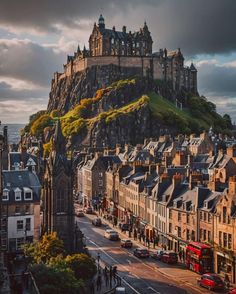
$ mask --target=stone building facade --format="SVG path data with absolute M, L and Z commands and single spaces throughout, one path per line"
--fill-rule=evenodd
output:
M 105 26 L 105 21 L 101 14 L 98 24 L 95 23 L 89 39 L 89 51 L 85 48 L 81 51 L 79 46 L 73 56 L 67 56 L 67 62 L 64 66 L 64 72 L 60 73 L 56 72 L 52 81 L 52 88 L 61 80 L 71 76 L 76 73 L 81 72 L 88 68 L 95 67 L 99 69 L 102 66 L 106 66 L 113 65 L 118 67 L 122 77 L 132 72 L 141 76 L 151 77 L 156 80 L 162 80 L 170 84 L 174 90 L 178 91 L 184 89 L 197 95 L 197 70 L 193 64 L 190 66 L 184 66 L 184 57 L 180 49 L 169 51 L 165 48 L 153 53 L 152 48 L 153 39 L 146 23 L 139 31 L 133 33 L 125 31 L 127 27 L 123 26 L 122 31 L 117 31 L 114 27 L 108 30 Z

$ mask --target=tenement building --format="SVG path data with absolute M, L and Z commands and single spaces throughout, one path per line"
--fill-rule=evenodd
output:
M 194 65 L 188 66 L 184 66 L 184 57 L 180 49 L 174 50 L 161 49 L 157 52 L 153 52 L 153 41 L 146 21 L 141 29 L 135 32 L 127 31 L 126 26 L 123 26 L 121 31 L 117 30 L 114 25 L 112 29 L 106 28 L 104 18 L 101 14 L 97 24 L 95 23 L 91 34 L 89 38 L 89 50 L 84 47 L 81 51 L 79 46 L 74 55 L 67 57 L 67 62 L 64 66 L 64 73 L 55 73 L 52 82 L 52 87 L 60 81 L 60 80 L 82 71 L 93 66 L 98 67 L 112 65 L 118 69 L 122 76 L 132 73 L 137 75 L 149 77 L 158 80 L 163 80 L 167 82 L 177 91 L 184 89 L 193 93 L 197 93 L 197 71 Z M 99 77 L 97 77 L 97 82 L 99 85 Z

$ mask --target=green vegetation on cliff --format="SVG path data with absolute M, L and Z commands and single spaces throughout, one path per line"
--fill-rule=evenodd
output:
M 72 136 L 76 136 L 82 132 L 91 129 L 98 121 L 103 121 L 107 126 L 122 116 L 129 116 L 136 113 L 142 108 L 148 106 L 152 117 L 152 124 L 162 125 L 166 128 L 170 128 L 176 132 L 188 134 L 193 133 L 199 133 L 210 128 L 211 125 L 216 132 L 229 133 L 231 125 L 230 117 L 226 115 L 223 117 L 218 114 L 214 104 L 206 100 L 206 97 L 193 96 L 189 93 L 185 96 L 182 109 L 176 106 L 173 102 L 154 92 L 155 87 L 160 83 L 148 84 L 146 79 L 135 78 L 118 81 L 103 89 L 98 90 L 93 98 L 82 99 L 75 107 L 62 116 L 55 110 L 50 113 L 40 112 L 32 116 L 30 122 L 26 127 L 25 130 L 38 137 L 38 136 L 51 130 L 56 120 L 60 119 L 63 133 L 67 137 Z M 51 143 L 49 140 L 44 146 L 46 155 L 51 150 Z M 169 88 L 168 83 L 164 87 Z

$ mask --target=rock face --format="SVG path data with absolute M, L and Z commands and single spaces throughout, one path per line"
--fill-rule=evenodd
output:
M 52 83 L 51 91 L 49 95 L 49 100 L 47 109 L 49 113 L 53 110 L 59 110 L 63 114 L 64 114 L 76 105 L 81 99 L 93 97 L 98 89 L 103 88 L 109 85 L 115 81 L 138 75 L 141 76 L 140 68 L 121 68 L 118 66 L 110 64 L 112 65 L 94 66 L 83 71 L 61 79 L 56 83 Z

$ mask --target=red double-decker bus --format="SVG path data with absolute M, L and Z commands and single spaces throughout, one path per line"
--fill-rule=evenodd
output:
M 213 272 L 213 252 L 210 246 L 202 243 L 196 242 L 190 242 L 186 247 L 186 259 L 185 261 L 188 268 L 194 271 L 202 274 L 206 273 Z

